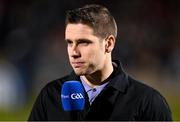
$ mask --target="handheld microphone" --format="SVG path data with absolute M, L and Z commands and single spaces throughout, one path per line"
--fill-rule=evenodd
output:
M 82 84 L 78 81 L 68 81 L 64 83 L 61 90 L 61 100 L 64 111 L 80 111 L 84 109 L 85 101 L 85 95 L 84 90 Z

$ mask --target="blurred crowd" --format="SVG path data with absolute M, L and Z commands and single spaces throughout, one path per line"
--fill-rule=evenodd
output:
M 111 12 L 117 21 L 118 27 L 118 36 L 112 59 L 120 59 L 127 69 L 139 69 L 137 68 L 149 69 L 153 68 L 160 74 L 166 73 L 172 78 L 170 82 L 178 82 L 180 79 L 180 4 L 179 0 L 110 0 L 78 0 L 74 1 L 66 0 L 0 0 L 0 110 L 5 109 L 15 109 L 30 99 L 32 95 L 37 94 L 42 87 L 48 82 L 63 76 L 71 71 L 71 68 L 69 64 L 66 49 L 66 44 L 64 40 L 64 19 L 66 10 L 72 9 L 90 3 L 97 3 L 106 6 Z

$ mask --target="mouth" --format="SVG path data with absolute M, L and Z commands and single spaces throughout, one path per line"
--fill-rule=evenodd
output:
M 72 64 L 74 68 L 81 68 L 84 64 L 84 62 L 71 62 L 71 64 Z

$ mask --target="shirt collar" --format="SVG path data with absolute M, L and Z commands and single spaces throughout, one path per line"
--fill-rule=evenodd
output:
M 91 90 L 95 88 L 93 88 L 86 83 L 80 75 L 80 79 L 84 87 L 86 92 L 90 91 Z M 96 87 L 97 90 L 99 91 L 103 89 L 109 82 L 107 82 L 101 85 Z

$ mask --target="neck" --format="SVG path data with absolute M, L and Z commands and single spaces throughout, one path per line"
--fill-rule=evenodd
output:
M 104 81 L 110 76 L 113 71 L 113 68 L 112 61 L 109 61 L 107 65 L 107 63 L 104 65 L 103 69 L 95 72 L 89 75 L 84 75 L 80 77 L 83 78 L 83 79 L 88 85 L 92 87 L 96 87 L 105 83 Z

